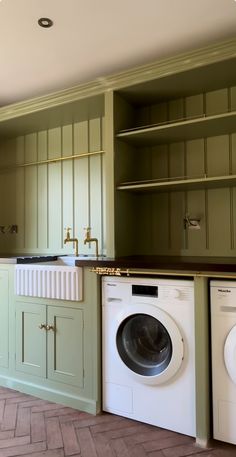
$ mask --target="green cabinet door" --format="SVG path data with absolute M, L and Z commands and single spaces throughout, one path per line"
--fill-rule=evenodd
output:
M 83 311 L 81 310 L 62 307 L 56 307 L 50 306 L 48 309 L 48 314 L 47 319 L 48 325 L 54 327 L 47 331 L 47 336 L 48 348 L 47 352 L 48 356 L 48 372 L 47 377 L 51 380 L 60 382 L 82 388 L 83 386 L 83 373 L 84 369 L 83 358 Z
M 46 306 L 30 303 L 20 302 L 22 303 L 17 303 L 16 310 L 16 370 L 26 373 L 42 377 L 46 377 L 46 328 L 40 328 L 42 324 L 46 326 Z
M 4 270 L 0 270 L 0 367 L 8 368 L 8 341 L 9 337 L 8 328 L 8 318 L 9 296 L 9 284 L 8 271 Z

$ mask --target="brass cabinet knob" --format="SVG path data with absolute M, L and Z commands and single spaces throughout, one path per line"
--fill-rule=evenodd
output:
M 53 330 L 51 331 L 55 331 L 55 327 L 52 325 L 46 325 L 46 330 L 48 331 Z
M 45 329 L 46 331 L 46 324 L 42 324 L 42 323 L 38 326 L 40 330 L 41 329 Z

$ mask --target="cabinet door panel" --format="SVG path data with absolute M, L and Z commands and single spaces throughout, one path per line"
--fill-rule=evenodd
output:
M 9 304 L 8 291 L 8 271 L 0 271 L 0 367 L 8 368 L 8 336 L 9 338 L 8 331 L 8 308 Z
M 83 387 L 83 311 L 68 308 L 54 307 L 49 306 L 48 309 L 48 324 L 53 325 L 54 329 L 47 332 L 48 342 L 48 378 L 52 380 L 79 387 Z
M 16 370 L 42 377 L 46 377 L 46 330 L 39 328 L 40 324 L 46 324 L 46 307 L 43 305 L 36 305 L 29 303 L 18 303 L 16 309 Z

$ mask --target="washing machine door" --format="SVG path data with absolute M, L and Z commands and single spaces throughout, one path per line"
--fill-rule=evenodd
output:
M 236 326 L 234 326 L 227 335 L 224 346 L 224 360 L 226 368 L 227 371 L 232 381 L 236 384 Z
M 151 384 L 160 384 L 165 382 L 172 378 L 179 369 L 183 361 L 184 353 L 183 339 L 179 330 L 176 324 L 172 318 L 162 310 L 147 304 L 141 313 L 138 305 L 134 311 L 134 305 L 123 314 L 117 327 L 116 338 L 116 345 L 119 356 L 126 367 L 140 382 Z

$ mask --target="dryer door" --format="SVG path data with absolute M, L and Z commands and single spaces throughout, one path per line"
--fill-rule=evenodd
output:
M 224 350 L 224 359 L 226 368 L 229 375 L 232 381 L 236 384 L 236 326 L 234 326 L 230 331 L 225 341 Z
M 120 319 L 120 323 L 117 329 L 116 336 L 116 344 L 117 350 L 121 359 L 125 365 L 135 376 L 139 381 L 150 384 L 160 384 L 172 378 L 179 369 L 182 362 L 184 353 L 183 346 L 183 340 L 179 330 L 175 323 L 165 312 L 147 304 L 144 308 L 146 312 L 134 312 L 134 307 L 130 307 L 131 315 L 127 309 L 126 312 Z M 140 306 L 135 307 L 140 311 Z

